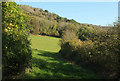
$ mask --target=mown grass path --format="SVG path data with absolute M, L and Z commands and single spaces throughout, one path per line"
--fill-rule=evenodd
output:
M 58 52 L 60 50 L 60 46 L 58 45 L 59 41 L 59 39 L 58 38 L 43 36 L 45 37 L 41 36 L 32 36 L 30 37 L 31 39 L 33 51 L 32 58 L 32 69 L 27 69 L 24 75 L 22 75 L 23 78 L 28 79 L 96 79 L 99 77 L 97 76 L 93 73 L 89 71 L 82 68 L 82 67 L 75 65 L 70 64 L 72 63 L 68 63 L 63 60 Z M 40 50 L 35 50 L 38 49 Z

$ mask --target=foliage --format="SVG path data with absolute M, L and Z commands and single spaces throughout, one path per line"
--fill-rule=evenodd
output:
M 2 54 L 3 64 L 3 77 L 6 78 L 4 77 L 10 78 L 8 77 L 10 76 L 12 76 L 20 73 L 23 71 L 24 71 L 25 67 L 29 67 L 27 66 L 30 65 L 31 57 L 31 49 L 29 45 L 30 45 L 30 43 L 28 39 L 28 32 L 27 25 L 24 23 L 28 23 L 26 22 L 27 16 L 28 15 L 23 14 L 19 8 L 18 7 L 16 3 L 12 2 L 3 2 L 2 5 L 2 50 L 3 56 Z M 12 77 L 10 77 L 11 79 Z
M 48 10 L 46 10 L 44 11 L 48 13 Z
M 31 41 L 32 43 L 31 47 L 33 48 L 32 61 L 32 69 L 26 69 L 26 70 L 25 74 L 20 74 L 22 75 L 18 78 L 27 79 L 98 79 L 99 77 L 95 74 L 81 67 L 82 66 L 73 65 L 70 63 L 65 62 L 60 56 L 60 54 L 58 54 L 59 49 L 60 51 L 60 46 L 58 45 L 60 38 L 51 37 L 47 36 L 30 36 Z M 40 47 L 39 45 L 40 43 Z
M 47 10 L 44 11 L 41 9 L 30 7 L 26 5 L 19 5 L 19 7 L 23 12 L 24 10 L 24 13 L 29 15 L 32 18 L 30 19 L 29 19 L 31 23 L 30 22 L 30 27 L 33 27 L 30 29 L 34 29 L 29 33 L 40 35 L 38 34 L 43 35 L 45 35 L 57 37 L 62 37 L 63 32 L 68 29 L 71 30 L 75 30 L 73 31 L 77 33 L 75 34 L 78 34 L 80 39 L 82 40 L 86 40 L 89 36 L 89 38 L 92 37 L 93 33 L 93 27 L 97 27 L 96 28 L 98 27 L 100 30 L 100 27 L 94 25 L 88 24 L 82 24 L 77 22 L 73 19 L 69 19 L 61 17 L 59 15 L 52 13 L 51 13 Z
M 114 27 L 106 31 L 95 32 L 97 31 L 91 32 L 94 33 L 93 38 L 90 37 L 89 30 L 85 29 L 81 30 L 81 32 L 79 32 L 84 34 L 82 35 L 86 35 L 86 37 L 91 38 L 83 41 L 82 41 L 78 39 L 70 39 L 64 40 L 63 38 L 61 44 L 61 48 L 60 52 L 62 57 L 77 64 L 79 64 L 83 66 L 83 67 L 87 67 L 95 72 L 104 78 L 113 79 L 118 78 L 119 72 L 118 74 L 119 60 L 119 46 L 120 42 L 119 35 L 119 27 Z M 69 37 L 69 35 L 68 34 L 65 38 Z
M 93 28 L 92 27 L 82 26 L 84 27 L 80 27 L 79 30 L 78 34 L 79 38 L 79 39 L 83 41 L 88 39 L 93 38 L 94 34 L 95 33 Z
M 71 30 L 65 30 L 62 37 L 62 41 L 63 39 L 64 41 L 67 40 L 77 39 L 79 37 L 77 37 L 75 32 Z

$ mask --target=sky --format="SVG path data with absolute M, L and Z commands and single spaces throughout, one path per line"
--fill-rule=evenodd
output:
M 118 18 L 119 16 L 118 20 L 119 25 L 120 23 L 120 2 L 119 0 L 118 7 Z
M 73 19 L 80 23 L 86 23 L 90 24 L 99 25 L 105 26 L 109 24 L 113 24 L 113 22 L 117 21 L 118 15 L 118 2 L 17 2 L 17 4 L 23 4 L 31 6 L 37 8 L 42 8 L 43 10 L 47 10 L 52 13 L 58 14 L 60 16 L 65 18 L 65 17 L 69 19 Z

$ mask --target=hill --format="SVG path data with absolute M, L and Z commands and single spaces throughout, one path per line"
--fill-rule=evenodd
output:
M 44 10 L 39 8 L 35 8 L 25 5 L 18 5 L 21 10 L 26 14 L 30 16 L 30 20 L 28 21 L 30 25 L 31 29 L 30 27 L 30 32 L 33 34 L 46 35 L 50 36 L 61 37 L 63 32 L 67 29 L 70 28 L 75 28 L 73 29 L 78 30 L 82 27 L 88 27 L 96 29 L 106 29 L 105 27 L 101 26 L 94 25 L 90 24 L 85 24 L 76 22 L 74 19 L 70 19 L 72 20 L 65 18 L 61 17 L 58 15 L 54 13 L 50 13 L 48 10 Z M 78 32 L 77 30 L 76 32 Z

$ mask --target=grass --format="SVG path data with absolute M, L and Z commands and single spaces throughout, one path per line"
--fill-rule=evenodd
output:
M 32 69 L 26 69 L 26 71 L 24 75 L 21 75 L 22 78 L 27 79 L 98 79 L 99 77 L 93 73 L 87 70 L 82 68 L 82 67 L 75 65 L 73 65 L 70 63 L 65 62 L 60 56 L 61 55 L 57 52 L 61 49 L 60 48 L 58 44 L 60 39 L 52 37 L 42 36 L 33 36 L 29 37 L 31 38 L 32 45 L 31 45 L 33 49 L 32 60 Z M 36 49 L 40 49 L 41 50 L 36 50 Z
M 51 37 L 45 36 L 30 36 L 31 41 L 32 45 L 33 50 L 34 49 L 38 49 L 46 51 L 57 52 L 60 50 L 59 42 L 60 38 Z

